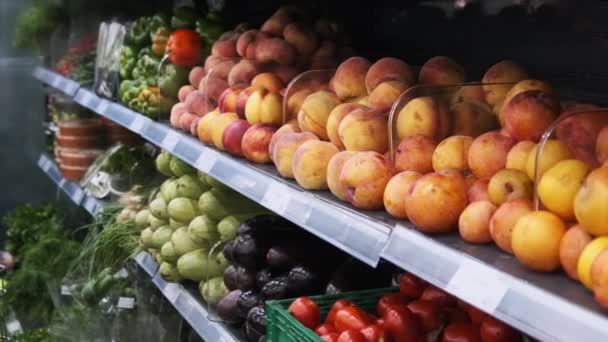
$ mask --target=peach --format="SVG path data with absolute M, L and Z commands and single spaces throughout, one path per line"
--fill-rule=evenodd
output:
M 221 57 L 212 55 L 210 55 L 205 59 L 204 66 L 204 73 L 208 75 L 211 70 L 211 69 L 219 63 L 223 61 Z M 194 86 L 198 86 L 198 82 L 197 84 Z
M 294 64 L 296 57 L 296 52 L 295 48 L 284 40 L 279 38 L 267 38 L 269 39 L 264 39 L 257 42 L 255 52 L 255 57 L 257 61 L 264 63 L 274 62 L 283 65 L 290 65 Z
M 590 272 L 590 276 L 592 287 L 594 290 L 598 288 L 604 288 L 608 286 L 608 250 L 602 250 L 594 259 L 591 266 Z
M 372 93 L 375 88 L 382 83 L 389 81 L 397 81 L 411 87 L 415 82 L 414 74 L 409 65 L 400 59 L 391 57 L 384 57 L 375 62 L 369 69 L 366 75 L 365 80 L 366 88 L 368 93 Z
M 477 102 L 462 101 L 451 105 L 450 110 L 452 118 L 452 135 L 464 135 L 474 137 L 478 136 L 489 131 L 497 129 L 499 125 L 495 115 L 491 111 L 489 107 L 483 103 Z
M 252 124 L 261 123 L 278 126 L 283 123 L 282 96 L 278 93 L 269 91 L 266 89 L 258 88 L 248 97 L 245 108 L 245 116 L 248 122 Z
M 577 266 L 580 255 L 586 246 L 594 239 L 584 230 L 579 225 L 575 225 L 567 230 L 560 243 L 559 253 L 561 266 L 569 277 L 573 279 L 578 280 Z
M 488 186 L 488 194 L 492 203 L 496 205 L 500 205 L 508 201 L 520 199 L 531 199 L 533 194 L 533 185 L 531 180 L 523 171 L 511 169 L 503 169 L 494 174 L 490 179 Z
M 579 113 L 560 122 L 555 131 L 557 138 L 565 142 L 573 153 L 575 158 L 583 161 L 593 167 L 598 167 L 600 163 L 598 161 L 595 153 L 597 138 L 602 128 L 608 125 L 608 112 L 594 112 L 584 113 L 587 111 L 597 110 L 598 107 L 588 104 L 576 104 L 565 108 L 560 117 L 575 113 Z
M 342 201 L 347 201 L 346 192 L 345 188 L 340 181 L 340 175 L 342 171 L 343 165 L 352 157 L 358 153 L 354 151 L 340 151 L 333 156 L 329 162 L 327 168 L 327 179 L 328 187 L 332 194 Z
M 467 191 L 467 195 L 469 202 L 482 201 L 490 201 L 490 197 L 488 191 L 489 179 L 485 178 L 483 179 L 477 179 L 469 186 Z
M 203 67 L 199 66 L 194 66 L 196 67 L 192 68 L 189 74 L 189 81 L 191 86 L 196 88 L 199 84 L 201 79 L 205 76 L 205 72 Z
M 222 144 L 227 152 L 233 155 L 238 156 L 243 156 L 242 147 L 242 140 L 245 132 L 249 129 L 250 125 L 247 121 L 242 119 L 238 119 L 229 123 L 224 130 L 222 138 Z
M 438 172 L 430 173 L 422 177 L 411 186 L 406 197 L 406 211 L 411 222 L 417 226 L 417 229 L 427 233 L 441 233 L 450 231 L 454 229 L 462 212 L 468 204 L 465 179 L 460 172 L 452 170 L 446 170 Z
M 287 25 L 286 25 L 283 31 L 283 36 L 286 42 L 294 46 L 298 54 L 304 56 L 310 56 L 316 50 L 319 45 L 319 40 L 315 32 L 305 25 L 301 23 L 293 22 Z
M 329 140 L 326 127 L 328 118 L 330 113 L 336 106 L 340 104 L 340 100 L 333 93 L 326 91 L 318 91 L 308 96 L 303 102 L 297 117 L 299 125 L 302 131 L 307 131 L 313 133 L 321 139 L 326 141 Z
M 425 174 L 433 171 L 432 158 L 436 145 L 432 138 L 422 135 L 415 135 L 404 138 L 398 145 L 394 161 L 396 171 L 414 171 Z
M 343 144 L 346 150 L 359 151 L 374 151 L 380 153 L 385 153 L 388 149 L 388 120 L 386 114 L 375 111 L 370 111 L 363 109 L 356 109 L 345 116 L 341 121 L 338 127 L 338 132 L 340 140 Z
M 278 77 L 282 82 L 282 83 L 286 85 L 302 72 L 302 69 L 294 66 L 286 65 L 275 64 L 267 66 L 265 70 L 272 73 Z
M 222 37 L 213 43 L 211 51 L 212 55 L 220 57 L 223 59 L 228 59 L 238 57 L 236 46 L 236 41 L 237 43 L 238 36 L 231 36 L 226 39 L 222 39 Z
M 461 214 L 458 221 L 459 233 L 464 240 L 470 243 L 481 244 L 491 242 L 492 238 L 489 228 L 489 223 L 496 209 L 495 205 L 488 201 L 477 201 L 469 204 Z
M 466 77 L 464 68 L 450 58 L 443 56 L 435 56 L 430 59 L 421 67 L 419 75 L 419 83 L 428 85 L 455 84 L 460 84 L 465 82 Z
M 312 65 L 316 61 L 317 63 L 322 62 L 320 63 L 325 63 L 328 61 L 336 61 L 337 52 L 337 48 L 335 42 L 328 40 L 322 40 L 320 44 L 316 51 L 312 54 L 311 59 Z M 311 68 L 314 69 L 316 68 Z
M 328 165 L 333 156 L 340 151 L 333 143 L 316 140 L 310 140 L 301 144 L 297 149 L 293 158 L 292 165 L 292 171 L 295 179 L 302 188 L 310 190 L 319 190 L 328 189 L 327 171 Z
M 225 90 L 229 88 L 228 83 L 224 80 L 220 78 L 212 77 L 207 76 L 201 79 L 198 89 L 199 92 L 208 98 L 212 103 L 218 103 L 219 99 Z
M 189 131 L 192 136 L 196 138 L 198 137 L 198 131 L 197 133 L 198 125 L 199 122 L 202 118 L 198 116 L 192 121 L 191 120 Z
M 259 30 L 273 36 L 281 36 L 285 28 L 289 23 L 293 21 L 290 13 L 286 8 L 282 7 L 277 10 L 269 19 L 267 19 Z
M 592 270 L 595 259 L 604 251 L 608 249 L 608 237 L 603 236 L 592 239 L 584 248 L 579 257 L 577 265 L 577 273 L 579 281 L 588 288 L 591 289 L 593 288 L 592 278 Z
M 282 81 L 275 75 L 271 73 L 265 72 L 267 73 L 262 73 L 255 76 L 251 82 L 251 86 L 258 86 L 265 89 L 270 90 L 268 91 L 279 93 L 284 87 Z
M 511 136 L 519 140 L 530 140 L 538 142 L 542 135 L 558 116 L 561 110 L 558 100 L 553 95 L 536 90 L 531 90 L 520 93 L 512 98 L 509 103 L 504 106 L 502 113 L 504 123 L 504 127 Z
M 223 92 L 219 98 L 218 103 L 219 111 L 223 113 L 224 112 L 237 112 L 237 100 L 239 95 L 244 88 L 241 86 L 234 86 L 228 88 Z
M 283 125 L 277 130 L 276 131 L 272 137 L 269 144 L 269 157 L 272 158 L 273 153 L 276 142 L 281 135 L 287 133 L 300 133 L 301 131 L 297 122 L 298 121 L 292 120 Z
M 468 85 L 466 86 L 461 86 L 453 93 L 451 97 L 450 104 L 453 105 L 457 103 L 464 102 L 485 103 L 485 94 L 481 85 Z
M 520 218 L 526 214 L 533 211 L 533 205 L 531 199 L 520 199 L 518 200 L 508 201 L 499 206 L 490 220 L 490 225 L 489 227 L 492 238 L 499 248 L 508 253 L 513 254 L 512 243 L 512 232 L 515 225 Z
M 270 37 L 267 33 L 254 29 L 243 32 L 238 38 L 236 44 L 236 49 L 238 54 L 243 57 L 251 59 L 255 57 L 255 49 L 257 41 L 269 38 Z
M 428 96 L 411 99 L 401 110 L 397 117 L 397 134 L 400 139 L 414 135 L 423 135 L 440 140 L 447 136 L 450 125 L 450 119 L 446 105 L 439 100 Z
M 171 110 L 170 117 L 170 123 L 172 127 L 179 128 L 180 126 L 180 121 L 179 121 L 183 113 L 185 113 L 187 108 L 186 107 L 185 103 L 179 102 L 174 105 Z
M 526 166 L 528 157 L 530 152 L 534 149 L 535 145 L 534 141 L 525 140 L 519 142 L 512 147 L 509 151 L 507 155 L 506 163 L 505 167 L 509 169 L 514 169 L 526 172 Z
M 468 154 L 469 148 L 473 140 L 471 136 L 455 135 L 445 139 L 438 144 L 433 153 L 432 158 L 432 163 L 434 171 L 440 171 L 446 169 L 457 169 L 463 171 L 468 170 Z
M 190 85 L 185 85 L 181 87 L 180 88 L 178 92 L 178 98 L 180 102 L 184 102 L 187 96 L 192 92 L 196 90 L 197 89 Z
M 589 173 L 582 186 L 576 195 L 574 201 L 574 214 L 584 230 L 593 235 L 598 236 L 608 235 L 608 201 L 605 200 L 608 198 L 608 167 L 601 167 Z
M 303 132 L 301 133 L 285 133 L 280 136 L 276 142 L 273 153 L 272 158 L 271 158 L 280 175 L 285 178 L 294 178 L 292 167 L 293 158 L 298 147 L 305 142 L 311 140 L 318 140 L 318 138 L 313 134 L 309 132 Z
M 287 99 L 287 106 L 286 110 L 287 110 L 286 116 L 288 120 L 296 118 L 297 114 L 300 110 L 303 103 L 308 96 L 313 93 L 313 90 L 306 88 L 294 92 L 289 95 Z
M 596 157 L 600 164 L 604 164 L 608 159 L 608 126 L 600 130 L 597 137 L 596 141 L 595 152 Z
M 567 221 L 571 221 L 575 219 L 573 205 L 574 199 L 590 170 L 589 166 L 583 162 L 575 159 L 567 159 L 559 162 L 554 165 L 543 174 L 537 187 L 538 195 L 544 206 L 549 210 L 558 215 L 563 219 Z
M 516 63 L 509 60 L 504 60 L 497 63 L 490 67 L 484 75 L 482 79 L 482 83 L 497 83 L 518 82 L 527 78 L 528 76 L 526 70 Z M 485 94 L 486 101 L 491 105 L 494 105 L 502 101 L 513 86 L 513 84 L 484 84 L 483 87 Z
M 490 177 L 505 167 L 507 154 L 516 141 L 512 138 L 496 131 L 492 131 L 475 138 L 469 149 L 468 160 L 469 167 L 473 174 L 479 178 Z
M 369 95 L 367 101 L 372 108 L 382 110 L 387 110 L 391 108 L 393 104 L 401 94 L 409 88 L 409 85 L 403 82 L 399 81 L 387 81 L 379 84 Z
M 556 215 L 547 211 L 532 211 L 522 216 L 515 225 L 512 232 L 512 246 L 513 252 L 517 259 L 525 266 L 533 270 L 541 272 L 550 272 L 560 268 L 560 257 L 559 253 L 561 240 L 566 231 L 566 227 L 562 220 Z
M 185 112 L 180 116 L 179 121 L 179 127 L 182 131 L 189 132 L 190 132 L 190 128 L 195 120 L 199 117 L 195 114 L 187 112 Z
M 504 99 L 500 105 L 498 112 L 499 114 L 502 110 L 502 107 L 510 102 L 513 97 L 522 92 L 530 90 L 538 90 L 546 93 L 555 95 L 553 88 L 547 83 L 543 81 L 531 79 L 526 79 L 520 81 L 513 85 L 506 95 Z
M 340 64 L 337 69 L 333 77 L 332 82 L 333 90 L 341 100 L 342 99 L 367 95 L 367 92 L 365 82 L 366 75 L 372 64 L 366 59 L 362 57 L 351 57 Z
M 231 123 L 239 119 L 238 115 L 235 113 L 222 113 L 211 120 L 211 138 L 214 144 L 218 149 L 223 150 L 225 149 L 223 144 L 223 140 L 222 140 L 224 132 L 226 128 Z
M 200 141 L 206 144 L 213 144 L 213 140 L 211 136 L 212 128 L 212 122 L 220 113 L 217 109 L 207 114 L 201 118 L 198 123 L 197 130 L 197 136 Z
M 414 171 L 405 171 L 397 174 L 392 177 L 386 186 L 383 197 L 384 206 L 389 214 L 397 218 L 406 219 L 408 218 L 405 203 L 405 199 L 411 185 L 420 178 L 422 177 L 422 174 Z
M 203 116 L 216 108 L 216 104 L 212 101 L 199 92 L 198 91 L 194 91 L 187 96 L 184 103 L 188 112 L 199 115 L 199 116 Z
M 546 140 L 546 142 L 540 157 L 540 162 L 537 162 L 536 158 L 538 147 L 536 144 L 529 153 L 526 163 L 526 174 L 534 181 L 536 181 L 535 176 L 536 167 L 538 170 L 538 177 L 541 178 L 544 173 L 559 161 L 572 158 L 572 154 L 567 145 L 561 141 L 553 139 Z
M 341 184 L 345 190 L 345 198 L 356 208 L 369 210 L 380 209 L 383 207 L 383 195 L 386 186 L 393 174 L 393 170 L 388 159 L 381 154 L 374 152 L 359 152 L 345 162 L 340 173 L 340 180 Z
M 229 86 L 242 85 L 249 85 L 255 76 L 260 73 L 260 68 L 258 64 L 251 60 L 243 59 L 233 66 L 230 71 L 227 77 Z
M 207 74 L 207 76 L 212 77 L 214 77 L 226 80 L 228 79 L 228 76 L 235 65 L 237 64 L 238 60 L 234 59 L 230 59 L 232 60 L 223 60 L 212 67 Z
M 241 147 L 243 154 L 247 160 L 257 163 L 270 163 L 269 145 L 275 131 L 275 127 L 265 124 L 254 124 L 246 131 L 242 138 Z
M 333 108 L 329 115 L 326 125 L 327 134 L 330 141 L 334 144 L 340 149 L 344 149 L 345 147 L 339 135 L 338 129 L 341 122 L 345 116 L 357 109 L 363 109 L 367 107 L 359 104 L 353 103 L 342 103 Z
M 242 118 L 246 118 L 246 108 L 248 100 L 251 95 L 256 92 L 260 92 L 264 89 L 256 86 L 249 86 L 249 87 L 242 89 L 237 96 L 235 105 L 236 107 L 236 113 Z M 238 86 L 241 87 L 243 86 Z

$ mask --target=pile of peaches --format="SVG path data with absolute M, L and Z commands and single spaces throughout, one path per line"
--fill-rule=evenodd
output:
M 273 163 L 281 177 L 295 179 L 300 186 L 309 190 L 330 190 L 337 198 L 363 210 L 385 210 L 394 217 L 411 221 L 420 231 L 431 234 L 458 231 L 464 241 L 474 244 L 495 243 L 502 251 L 512 254 L 526 267 L 539 272 L 551 272 L 560 269 L 594 291 L 598 302 L 608 308 L 608 166 L 601 167 L 608 159 L 608 114 L 589 104 L 573 104 L 564 107 L 553 88 L 544 81 L 530 79 L 526 70 L 512 61 L 502 61 L 489 68 L 480 83 L 465 85 L 466 75 L 463 67 L 448 57 L 439 56 L 429 59 L 417 72 L 401 59 L 386 57 L 373 63 L 362 57 L 350 57 L 339 64 L 335 70 L 318 72 L 322 77 L 307 76 L 287 84 L 303 70 L 329 68 L 341 59 L 336 46 L 322 31 L 292 21 L 287 11 L 280 10 L 260 28 L 240 34 L 228 33 L 214 45 L 212 54 L 202 67 L 194 68 L 190 75 L 191 84 L 180 91 L 181 103 L 175 106 L 171 116 L 172 125 L 190 132 L 204 143 L 257 163 Z M 541 136 L 561 117 L 571 113 L 583 113 L 561 121 L 537 158 Z M 533 198 L 536 190 L 541 207 L 534 208 Z M 390 154 L 389 135 L 393 133 L 394 153 Z

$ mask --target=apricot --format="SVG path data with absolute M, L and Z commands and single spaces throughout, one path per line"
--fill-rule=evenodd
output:
M 310 190 L 320 190 L 328 188 L 327 179 L 327 169 L 329 162 L 334 155 L 340 151 L 333 143 L 314 140 L 310 140 L 301 144 L 297 149 L 293 158 L 292 165 L 292 171 L 297 182 L 302 188 Z
M 396 171 L 414 171 L 424 174 L 434 171 L 433 170 L 432 160 L 434 151 L 436 147 L 434 140 L 432 138 L 422 135 L 415 135 L 404 138 L 398 145 L 394 161 Z
M 608 112 L 585 112 L 599 109 L 598 107 L 588 104 L 575 104 L 564 109 L 560 117 L 575 113 L 579 113 L 560 122 L 555 131 L 558 139 L 565 142 L 573 153 L 575 158 L 583 161 L 592 167 L 599 167 L 599 163 L 596 157 L 596 148 L 597 138 L 602 128 L 608 125 Z
M 500 106 L 498 112 L 499 114 L 502 110 L 502 107 L 510 102 L 513 97 L 522 92 L 530 90 L 536 90 L 541 91 L 548 94 L 555 94 L 553 88 L 547 83 L 543 81 L 531 79 L 526 79 L 520 81 L 513 85 L 506 95 L 502 104 L 498 103 Z
M 603 288 L 608 286 L 608 249 L 600 252 L 593 260 L 590 272 L 590 276 L 592 287 L 595 291 L 596 288 Z
M 507 154 L 516 141 L 512 138 L 495 131 L 485 133 L 474 139 L 469 149 L 468 158 L 468 165 L 473 174 L 479 178 L 490 177 L 505 167 Z
M 441 233 L 450 231 L 454 229 L 459 219 L 460 215 L 467 205 L 468 201 L 466 191 L 466 185 L 465 180 L 461 173 L 453 170 L 445 170 L 440 172 L 430 173 L 425 175 L 416 181 L 410 188 L 406 197 L 406 211 L 411 222 L 417 226 L 417 229 L 427 233 Z
M 250 94 L 247 100 L 245 108 L 245 117 L 250 124 L 263 123 L 277 126 L 282 124 L 283 120 L 283 98 L 279 93 L 273 92 L 263 88 L 258 88 Z
M 387 81 L 379 84 L 369 95 L 367 101 L 370 107 L 381 110 L 387 110 L 391 108 L 399 96 L 411 86 L 403 82 L 399 81 Z
M 515 256 L 526 267 L 539 272 L 550 272 L 560 268 L 560 242 L 566 231 L 566 227 L 563 221 L 556 215 L 547 211 L 532 211 L 521 217 L 516 223 L 512 233 L 512 248 Z
M 222 113 L 210 120 L 211 130 L 211 138 L 215 146 L 220 150 L 224 150 L 224 147 L 222 139 L 224 131 L 228 125 L 234 121 L 240 119 L 236 113 Z
M 216 110 L 208 113 L 199 120 L 197 128 L 197 135 L 199 140 L 205 144 L 213 144 L 213 140 L 211 135 L 212 129 L 212 122 L 216 117 L 220 115 L 220 111 Z
M 456 62 L 449 58 L 444 56 L 435 56 L 428 60 L 421 68 L 419 74 L 419 83 L 429 85 L 439 85 L 460 84 L 465 82 L 466 77 L 464 68 Z
M 469 148 L 473 140 L 471 136 L 455 135 L 445 139 L 439 143 L 435 149 L 432 156 L 432 161 L 433 169 L 436 171 L 447 169 L 457 169 L 463 171 L 468 170 L 468 154 Z
M 298 124 L 297 125 L 297 121 L 293 120 L 292 120 L 282 126 L 273 134 L 271 139 L 269 143 L 268 151 L 269 155 L 269 159 L 271 159 L 274 151 L 274 147 L 276 144 L 276 142 L 281 135 L 287 133 L 300 133 L 301 131 Z
M 512 169 L 503 169 L 494 174 L 491 178 L 488 185 L 488 192 L 491 202 L 496 205 L 500 205 L 508 201 L 519 199 L 531 199 L 533 195 L 533 185 L 531 180 L 523 171 Z
M 526 163 L 526 172 L 531 179 L 535 182 L 535 171 L 538 167 L 538 175 L 540 179 L 546 170 L 547 170 L 560 161 L 563 160 L 572 158 L 572 155 L 567 145 L 561 141 L 552 139 L 548 139 L 540 156 L 540 162 L 537 163 L 536 157 L 538 145 L 535 145 L 528 155 Z
M 328 137 L 331 142 L 335 144 L 338 148 L 343 149 L 345 148 L 343 143 L 339 135 L 338 129 L 341 122 L 345 116 L 357 109 L 364 109 L 368 107 L 355 103 L 343 103 L 338 105 L 332 109 L 327 120 L 326 128 Z
M 574 211 L 576 218 L 582 227 L 589 233 L 596 236 L 608 235 L 608 201 L 605 200 L 608 198 L 608 167 L 601 167 L 590 172 L 574 198 Z
M 358 153 L 354 151 L 340 151 L 333 156 L 329 162 L 327 168 L 327 181 L 328 187 L 334 196 L 343 201 L 347 201 L 346 194 L 346 190 L 340 181 L 340 175 L 342 171 L 343 166 L 346 161 Z
M 251 84 L 253 86 L 258 86 L 272 92 L 279 93 L 284 87 L 282 81 L 275 74 L 266 72 L 265 73 L 261 73 L 257 75 L 252 79 Z
M 383 195 L 386 186 L 393 174 L 393 170 L 388 159 L 381 154 L 374 152 L 359 152 L 344 163 L 340 176 L 340 181 L 345 190 L 345 198 L 356 208 L 369 210 L 380 209 L 383 207 Z
M 420 178 L 422 177 L 422 174 L 414 171 L 404 171 L 393 176 L 388 183 L 385 189 L 383 197 L 384 206 L 389 214 L 397 218 L 408 219 L 405 203 L 406 196 L 411 185 Z
M 491 111 L 489 107 L 483 103 L 477 102 L 462 101 L 454 104 L 450 107 L 450 111 L 452 118 L 452 135 L 464 135 L 474 137 L 476 137 L 486 132 L 497 129 L 499 125 L 495 115 Z
M 520 199 L 518 200 L 508 201 L 499 206 L 490 220 L 490 233 L 494 241 L 499 248 L 508 253 L 513 254 L 512 243 L 512 235 L 513 229 L 520 218 L 526 214 L 533 211 L 533 204 L 531 200 L 527 199 Z
M 496 210 L 496 206 L 488 201 L 477 201 L 469 204 L 460 215 L 458 223 L 459 233 L 464 240 L 470 243 L 481 244 L 491 242 L 492 238 L 489 228 L 489 223 L 491 218 Z
M 367 95 L 365 80 L 366 75 L 372 64 L 366 59 L 362 57 L 350 57 L 339 65 L 332 79 L 332 86 L 334 91 L 340 99 L 344 99 L 352 97 Z
M 462 102 L 471 102 L 476 103 L 485 104 L 485 94 L 482 85 L 466 85 L 458 88 L 452 95 L 450 100 L 450 104 L 453 105 Z
M 597 256 L 604 251 L 608 249 L 608 237 L 602 236 L 604 237 L 598 237 L 594 239 L 590 242 L 586 244 L 578 259 L 577 270 L 578 280 L 584 285 L 591 290 L 593 283 L 592 285 L 591 273 L 593 264 Z
M 309 140 L 318 140 L 318 138 L 313 134 L 309 132 L 303 132 L 301 133 L 283 133 L 278 139 L 274 148 L 272 159 L 280 175 L 285 178 L 294 178 L 292 168 L 293 158 L 298 147 L 305 142 Z
M 583 162 L 575 159 L 567 159 L 559 162 L 554 165 L 543 174 L 538 185 L 537 189 L 539 197 L 545 207 L 567 221 L 575 220 L 573 204 L 575 197 L 582 185 L 587 175 L 590 171 L 590 167 Z
M 477 179 L 468 187 L 467 194 L 468 200 L 469 202 L 482 201 L 490 201 L 488 190 L 489 179 L 485 178 L 481 179 Z
M 374 111 L 369 111 L 362 109 L 356 109 L 345 116 L 341 121 L 338 128 L 339 137 L 346 150 L 359 151 L 374 151 L 380 153 L 385 153 L 388 149 L 388 120 L 385 114 Z
M 512 61 L 504 60 L 497 63 L 490 67 L 482 78 L 482 83 L 495 83 L 518 82 L 527 78 L 528 76 L 527 72 L 519 65 Z M 484 84 L 483 87 L 485 94 L 486 100 L 490 105 L 494 105 L 503 100 L 508 92 L 513 86 L 513 84 L 496 84 L 494 85 Z
M 513 137 L 519 140 L 530 140 L 538 142 L 542 135 L 558 116 L 561 110 L 559 102 L 555 96 L 536 90 L 530 90 L 518 94 L 511 99 L 509 103 L 504 106 L 502 113 L 505 130 Z
M 608 159 L 608 127 L 603 127 L 599 132 L 596 140 L 595 153 L 597 159 L 599 163 L 604 164 Z
M 408 64 L 398 58 L 388 57 L 384 57 L 375 62 L 369 69 L 366 75 L 365 80 L 366 88 L 368 93 L 372 93 L 375 88 L 382 83 L 389 81 L 397 81 L 411 87 L 415 82 L 415 78 L 413 72 Z
M 450 125 L 450 118 L 448 112 L 447 106 L 438 99 L 428 96 L 411 99 L 398 113 L 396 126 L 399 139 L 414 135 L 424 135 L 434 139 L 440 140 L 447 135 Z
M 573 279 L 578 280 L 577 266 L 579 258 L 584 249 L 592 240 L 592 236 L 582 229 L 579 225 L 575 225 L 567 230 L 560 243 L 560 263 L 567 275 Z
M 328 118 L 330 113 L 336 106 L 340 104 L 340 100 L 332 93 L 327 91 L 318 91 L 308 96 L 303 103 L 297 116 L 299 125 L 302 131 L 312 132 L 322 140 L 329 140 L 326 127 Z
M 519 142 L 512 147 L 509 151 L 507 155 L 506 163 L 505 167 L 509 169 L 513 169 L 522 171 L 527 173 L 527 161 L 529 154 L 535 147 L 535 143 L 529 140 L 525 140 Z
M 274 136 L 275 128 L 270 125 L 257 123 L 251 126 L 244 134 L 242 138 L 241 147 L 243 154 L 247 160 L 257 163 L 267 163 L 271 161 L 270 157 L 269 146 L 271 140 Z

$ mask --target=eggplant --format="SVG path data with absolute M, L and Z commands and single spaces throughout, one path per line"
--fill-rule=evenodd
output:
M 234 240 L 230 241 L 229 241 L 224 245 L 223 252 L 224 256 L 229 262 L 233 263 L 234 261 L 233 254 L 234 256 Z
M 236 287 L 244 291 L 254 289 L 256 286 L 256 274 L 255 270 L 251 270 L 241 266 L 236 267 Z
M 264 306 L 256 306 L 251 309 L 248 313 L 246 318 L 247 318 L 245 325 L 245 334 L 248 340 L 254 342 L 258 342 L 266 334 L 267 324 L 267 319 Z
M 327 278 L 323 277 L 318 273 L 314 272 L 307 267 L 302 265 L 292 268 L 288 275 L 287 280 L 288 289 L 291 294 L 296 297 L 302 295 L 319 294 L 323 292 L 323 290 L 327 283 Z
M 273 300 L 289 298 L 290 294 L 288 286 L 288 280 L 287 276 L 283 276 L 271 280 L 267 283 L 261 288 L 260 293 L 262 297 L 265 301 L 268 300 Z
M 269 268 L 266 268 L 261 270 L 257 273 L 256 280 L 258 289 L 265 287 L 263 286 L 274 278 L 274 274 L 272 272 Z
M 260 294 L 254 291 L 246 291 L 241 293 L 237 302 L 237 307 L 238 315 L 243 318 L 246 318 L 249 311 L 254 307 L 259 305 L 263 303 Z
M 298 254 L 300 254 L 297 246 L 274 246 L 267 251 L 266 257 L 266 261 L 268 266 L 276 270 L 287 270 L 296 265 L 297 264 Z
M 255 238 L 252 234 L 244 234 L 236 237 L 234 241 L 233 255 L 234 261 L 248 268 L 255 269 L 259 269 L 265 266 L 266 260 L 266 253 L 270 247 L 266 240 Z
M 219 301 L 216 308 L 218 316 L 226 323 L 231 324 L 236 324 L 242 322 L 243 318 L 239 316 L 238 307 L 238 301 L 242 293 L 242 290 L 234 290 L 230 292 Z
M 350 291 L 354 291 L 366 289 L 390 287 L 392 275 L 394 268 L 391 264 L 381 261 L 375 269 L 354 258 L 350 258 L 340 266 L 332 276 L 326 288 L 326 294 L 335 294 Z
M 238 287 L 237 267 L 234 265 L 229 265 L 224 271 L 223 277 L 226 288 L 231 291 L 237 289 Z

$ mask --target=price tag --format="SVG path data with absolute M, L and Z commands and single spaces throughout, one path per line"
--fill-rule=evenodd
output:
M 463 258 L 458 269 L 449 282 L 446 289 L 458 297 L 466 300 L 472 304 L 488 313 L 493 313 L 508 290 L 508 281 L 489 268 L 467 258 Z
M 61 287 L 61 295 L 67 296 L 71 296 L 72 295 L 71 288 L 69 286 L 63 285 Z
M 81 188 L 77 187 L 76 187 L 74 192 L 72 195 L 72 201 L 77 204 L 80 204 L 82 201 L 84 197 L 84 193 Z
M 145 120 L 143 116 L 139 115 L 137 115 L 129 127 L 130 130 L 137 133 L 141 133 L 142 129 L 143 129 L 145 124 Z
M 119 297 L 117 305 L 118 308 L 125 309 L 133 309 L 135 305 L 135 298 L 129 297 Z
M 262 204 L 275 212 L 280 215 L 285 213 L 290 199 L 288 187 L 280 183 L 276 182 L 271 182 L 268 187 L 262 199 Z
M 218 158 L 219 154 L 215 151 L 209 148 L 205 148 L 198 158 L 194 164 L 196 168 L 208 174 L 212 168 L 215 164 Z
M 175 147 L 180 139 L 180 137 L 178 134 L 171 130 L 170 129 L 160 145 L 166 150 L 169 151 L 173 151 Z
M 19 321 L 15 320 L 14 320 L 6 324 L 6 326 L 7 330 L 10 335 L 14 335 L 14 334 L 23 330 L 21 325 Z
M 102 99 L 101 99 L 98 104 L 95 110 L 97 113 L 105 115 L 109 106 L 110 102 L 106 100 Z

